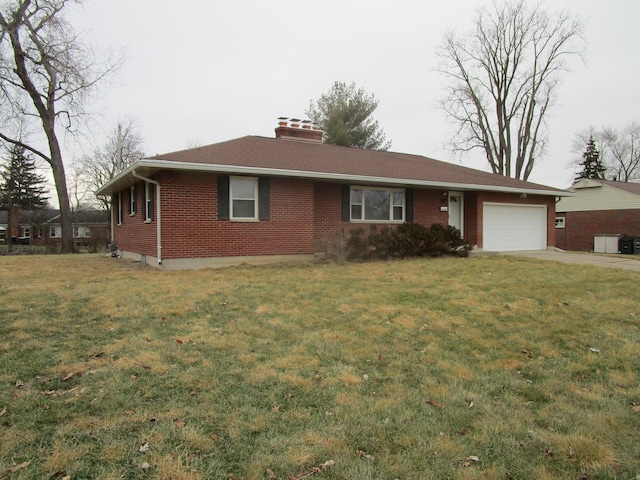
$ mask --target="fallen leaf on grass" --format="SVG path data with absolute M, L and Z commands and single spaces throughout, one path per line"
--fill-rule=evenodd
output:
M 49 476 L 49 480 L 55 479 L 58 480 L 71 480 L 71 476 L 66 473 L 66 471 L 59 471 L 61 472 L 57 472 L 50 477 Z
M 274 480 L 278 478 L 273 471 L 269 468 L 267 468 L 266 471 L 267 474 L 269 479 L 272 480 Z
M 129 416 L 133 415 L 134 411 L 129 409 L 130 410 L 126 410 L 125 413 L 128 417 Z
M 363 458 L 369 460 L 375 460 L 375 457 L 372 455 L 368 454 L 365 452 L 361 450 L 357 450 L 357 452 L 356 452 L 358 457 Z
M 635 412 L 640 413 L 640 405 L 633 405 L 631 408 L 631 410 Z
M 436 402 L 433 398 L 429 398 L 427 402 L 428 404 L 433 406 L 437 408 L 443 408 L 443 403 L 441 402 Z
M 184 343 L 183 340 L 178 338 L 177 340 L 176 338 L 176 342 L 179 344 L 183 344 Z
M 148 443 L 144 443 L 138 450 L 138 452 L 141 453 L 145 454 L 149 451 L 150 447 Z
M 468 457 L 462 462 L 463 467 L 468 467 L 474 463 L 476 463 L 480 462 L 480 461 L 479 457 L 473 455 Z
M 24 386 L 24 383 L 22 381 L 18 380 L 15 383 L 15 387 L 18 388 L 20 388 Z
M 71 379 L 72 377 L 73 379 L 74 374 L 75 373 L 71 372 L 66 375 L 65 376 L 62 380 L 63 381 L 67 381 Z
M 185 426 L 186 422 L 179 419 L 174 419 L 174 424 L 179 428 L 181 428 Z
M 329 467 L 336 465 L 333 460 L 329 460 L 318 467 L 312 467 L 308 470 L 296 475 L 291 476 L 289 480 L 301 480 L 315 474 L 320 474 Z
M 0 417 L 6 414 L 7 412 L 7 411 L 6 407 L 3 407 L 1 411 L 0 409 Z
M 601 350 L 597 348 L 591 347 L 590 350 L 591 352 L 596 353 L 600 353 L 601 351 Z
M 27 461 L 10 468 L 9 471 L 10 473 L 14 473 L 20 470 L 25 468 L 30 465 L 31 461 Z

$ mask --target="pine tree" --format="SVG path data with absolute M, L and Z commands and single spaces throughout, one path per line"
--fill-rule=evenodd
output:
M 0 198 L 0 208 L 6 209 L 11 204 L 15 206 L 19 206 L 25 209 L 37 209 L 46 208 L 48 204 L 47 189 L 45 185 L 45 178 L 37 173 L 37 167 L 34 158 L 26 152 L 24 147 L 17 145 L 13 145 L 9 153 L 9 158 L 6 162 L 2 171 L 3 180 L 1 189 L 2 195 Z
M 600 153 L 597 149 L 593 137 L 590 137 L 590 139 L 587 143 L 586 149 L 582 156 L 584 160 L 579 164 L 583 167 L 582 171 L 578 173 L 573 183 L 575 183 L 583 179 L 605 179 L 606 168 L 600 160 Z
M 324 93 L 316 102 L 311 102 L 309 108 L 305 113 L 324 131 L 324 143 L 350 147 L 377 150 L 386 150 L 391 146 L 391 142 L 386 140 L 386 136 L 376 120 L 371 116 L 377 107 L 378 102 L 374 95 L 369 95 L 363 88 L 357 88 L 355 83 L 348 84 L 336 81 L 328 92 Z

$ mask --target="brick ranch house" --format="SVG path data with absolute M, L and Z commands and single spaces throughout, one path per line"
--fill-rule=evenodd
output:
M 274 138 L 251 136 L 140 160 L 121 172 L 95 193 L 112 196 L 113 238 L 121 255 L 167 269 L 193 268 L 311 258 L 319 252 L 330 253 L 340 239 L 356 228 L 415 222 L 428 226 L 434 223 L 450 224 L 460 229 L 467 241 L 487 251 L 546 249 L 555 245 L 555 202 L 565 191 L 472 169 L 415 155 L 341 147 L 322 143 L 322 132 L 311 126 L 281 122 Z
M 13 206 L 11 212 L 4 210 L 0 211 L 0 244 L 10 243 L 37 246 L 55 247 L 62 244 L 62 233 L 59 210 L 51 209 L 39 209 L 33 210 L 23 209 L 18 206 Z M 72 212 L 72 224 L 74 241 L 76 246 L 92 246 L 96 248 L 103 248 L 107 246 L 109 239 L 109 212 L 94 210 L 80 210 Z
M 564 250 L 589 251 L 594 250 L 594 240 L 596 235 L 618 235 L 640 238 L 640 184 L 636 183 L 594 179 L 583 179 L 573 185 L 570 190 L 574 192 L 574 196 L 561 199 L 556 206 L 556 246 Z

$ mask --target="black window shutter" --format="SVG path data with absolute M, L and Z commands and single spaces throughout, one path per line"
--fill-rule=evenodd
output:
M 270 179 L 267 177 L 260 177 L 258 180 L 258 204 L 259 220 L 264 221 L 270 220 Z
M 405 216 L 405 222 L 413 222 L 414 214 L 413 202 L 414 192 L 412 189 L 407 189 L 405 192 L 405 203 L 406 207 Z
M 342 185 L 341 212 L 341 218 L 343 222 L 350 222 L 350 185 Z
M 230 195 L 229 186 L 229 175 L 218 175 L 218 220 L 229 220 L 230 216 L 229 193 Z

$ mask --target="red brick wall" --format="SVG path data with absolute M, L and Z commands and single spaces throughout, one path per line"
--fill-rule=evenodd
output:
M 556 229 L 557 239 L 556 246 L 564 250 L 583 251 L 593 250 L 593 242 L 595 234 L 620 234 L 631 237 L 640 237 L 640 209 L 623 210 L 592 211 L 582 212 L 560 212 L 557 216 L 565 217 L 565 229 Z
M 478 192 L 465 192 L 464 195 L 463 205 L 464 213 L 464 230 L 463 235 L 466 241 L 472 245 L 481 245 L 482 213 L 482 205 L 478 201 Z
M 160 178 L 163 185 L 163 211 L 163 258 L 185 258 L 239 256 L 313 254 L 313 226 L 311 220 L 313 216 L 313 185 L 310 181 L 272 177 L 270 181 L 270 221 L 238 222 L 218 219 L 217 176 L 213 174 L 175 172 L 168 178 Z M 189 185 L 189 189 L 182 188 L 185 184 Z
M 242 256 L 311 254 L 333 248 L 339 240 L 347 238 L 350 231 L 359 228 L 371 228 L 374 224 L 343 222 L 341 218 L 342 184 L 299 179 L 272 177 L 270 181 L 270 221 L 236 222 L 218 219 L 217 176 L 212 173 L 176 171 L 163 171 L 152 178 L 161 183 L 162 235 L 162 255 L 164 259 Z M 122 192 L 123 212 L 123 223 L 114 227 L 116 243 L 120 249 L 150 256 L 157 256 L 157 193 L 154 197 L 154 219 L 148 223 L 143 222 L 144 182 L 139 182 L 137 190 L 137 213 L 132 216 L 128 216 L 129 188 Z M 548 205 L 549 245 L 555 244 L 555 205 L 553 197 L 530 196 L 524 200 L 514 194 L 464 192 L 464 236 L 470 243 L 481 245 L 482 231 L 482 201 Z M 442 189 L 414 189 L 414 221 L 427 226 L 436 223 L 448 224 L 448 212 L 440 209 L 449 203 Z
M 140 181 L 137 185 L 136 192 L 137 197 L 136 208 L 136 213 L 132 215 L 128 215 L 128 208 L 130 197 L 130 189 L 125 189 L 122 193 L 122 224 L 118 225 L 117 220 L 118 196 L 114 194 L 112 202 L 113 206 L 112 219 L 114 227 L 114 240 L 119 249 L 144 255 L 157 256 L 157 193 L 154 197 L 154 210 L 153 221 L 146 223 L 144 219 L 144 182 Z
M 271 216 L 269 221 L 251 222 L 237 222 L 226 220 L 218 221 L 217 178 L 215 174 L 172 171 L 164 171 L 154 177 L 161 185 L 162 255 L 163 259 L 241 256 L 313 254 L 313 184 L 309 181 L 273 177 L 270 182 L 270 204 Z M 154 220 L 150 223 L 143 223 L 142 218 L 143 183 L 138 187 L 139 196 L 138 211 L 134 218 L 127 215 L 129 189 L 123 191 L 124 214 L 123 225 L 115 227 L 117 245 L 121 249 L 142 254 L 156 256 L 157 194 L 154 198 Z

